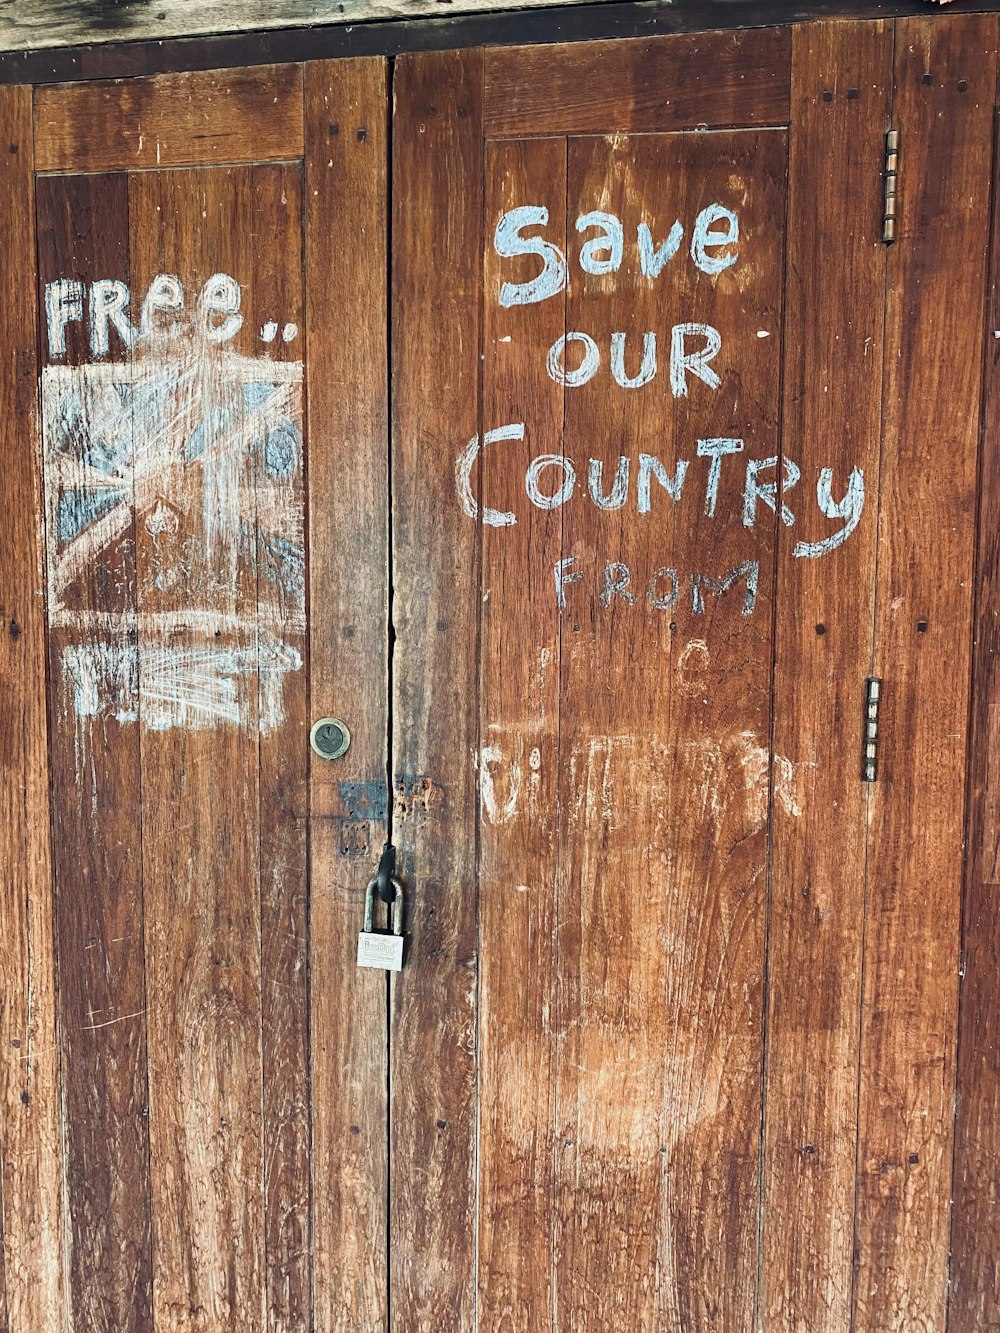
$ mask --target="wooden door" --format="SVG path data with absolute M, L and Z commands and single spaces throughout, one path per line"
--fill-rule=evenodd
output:
M 175 76 L 2 93 L 5 387 L 2 570 L 4 790 L 3 1004 L 4 1264 L 0 1326 L 22 1333 L 296 1329 L 350 1327 L 385 1303 L 385 1008 L 369 985 L 355 985 L 356 904 L 383 842 L 386 733 L 386 66 L 378 60 Z M 352 745 L 342 762 L 309 766 L 309 719 L 349 715 Z
M 412 891 L 411 968 L 394 986 L 391 1073 L 392 1326 L 399 1330 L 944 1329 L 948 1294 L 964 805 L 980 394 L 997 18 L 981 17 L 831 24 L 641 41 L 405 57 L 395 70 L 393 241 L 394 833 Z M 971 1252 L 980 1212 L 957 1233 L 976 1311 L 993 1311 L 995 1246 Z M 883 244 L 885 134 L 894 126 L 902 138 L 895 242 Z M 879 757 L 875 781 L 862 780 L 862 732 L 869 679 L 879 683 Z M 975 1144 L 985 1136 L 989 1090 L 975 1098 L 965 1175 L 976 1198 Z
M 409 56 L 384 62 L 342 61 L 2 91 L 0 525 L 0 977 L 0 1328 L 14 1333 L 667 1331 L 980 1329 L 996 1324 L 996 914 L 991 819 L 994 317 L 985 303 L 999 20 L 985 16 L 819 24 L 648 40 Z M 407 962 L 397 978 L 354 967 L 366 885 L 388 835 L 405 885 Z M 901 134 L 895 240 L 883 243 L 886 131 Z M 309 727 L 321 717 L 343 718 L 352 743 L 335 762 L 310 754 Z M 975 697 L 965 945 L 961 922 L 969 697 Z M 868 682 L 879 691 L 877 772 L 862 772 Z

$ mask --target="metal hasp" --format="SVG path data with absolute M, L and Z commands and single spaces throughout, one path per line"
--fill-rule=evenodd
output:
M 315 753 L 322 758 L 329 760 L 341 758 L 347 751 L 351 742 L 350 732 L 346 724 L 338 718 L 321 718 L 314 723 L 310 733 L 310 744 Z
M 404 946 L 403 928 L 404 896 L 402 885 L 395 875 L 396 850 L 391 843 L 386 843 L 381 856 L 378 869 L 366 887 L 364 926 L 359 934 L 357 960 L 358 967 L 398 972 L 402 970 Z M 375 930 L 374 923 L 376 896 L 387 905 L 387 930 Z
M 892 244 L 895 239 L 898 163 L 900 135 L 898 130 L 888 130 L 885 139 L 883 222 L 882 240 L 886 244 Z
M 869 678 L 866 682 L 862 778 L 863 782 L 873 782 L 877 780 L 878 764 L 878 735 L 881 679 Z

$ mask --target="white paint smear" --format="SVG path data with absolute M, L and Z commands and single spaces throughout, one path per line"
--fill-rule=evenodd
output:
M 305 563 L 302 502 L 302 364 L 239 355 L 229 341 L 241 321 L 239 285 L 218 274 L 202 292 L 196 325 L 184 324 L 164 278 L 155 309 L 175 321 L 158 323 L 145 313 L 128 361 L 45 367 L 41 382 L 47 537 L 47 586 L 50 624 L 70 633 L 61 656 L 69 702 L 79 719 L 111 718 L 157 730 L 231 724 L 269 729 L 282 722 L 284 677 L 302 668 L 301 653 L 285 639 L 305 631 Z M 97 286 L 98 349 L 124 307 L 117 289 Z M 95 589 L 125 606 L 123 610 L 91 609 Z M 72 315 L 76 293 L 55 294 Z M 260 336 L 274 340 L 277 324 L 265 324 Z M 288 342 L 298 331 L 288 323 L 282 333 Z

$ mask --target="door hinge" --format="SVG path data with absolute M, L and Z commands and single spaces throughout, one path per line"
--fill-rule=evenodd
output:
M 886 133 L 885 144 L 883 190 L 883 213 L 882 234 L 883 244 L 892 244 L 895 238 L 899 143 L 900 137 L 898 130 L 892 129 Z
M 878 770 L 878 735 L 881 679 L 869 678 L 865 684 L 864 731 L 862 771 L 862 781 L 868 783 L 876 781 Z

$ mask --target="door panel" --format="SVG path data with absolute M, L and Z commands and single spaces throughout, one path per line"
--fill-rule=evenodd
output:
M 411 968 L 395 986 L 393 1104 L 407 1107 L 406 1129 L 391 1125 L 398 1163 L 422 1126 L 433 1169 L 416 1184 L 394 1178 L 394 1271 L 407 1286 L 396 1327 L 436 1328 L 445 1291 L 459 1328 L 869 1328 L 944 1323 L 951 1125 L 939 1110 L 954 1085 L 955 970 L 963 814 L 960 773 L 968 648 L 955 651 L 949 731 L 938 732 L 909 641 L 891 639 L 931 567 L 912 580 L 922 528 L 903 479 L 913 465 L 947 521 L 949 641 L 970 642 L 977 357 L 946 325 L 924 344 L 913 321 L 946 266 L 951 314 L 969 310 L 968 339 L 982 323 L 983 265 L 958 266 L 948 189 L 981 214 L 988 200 L 988 99 L 961 70 L 971 50 L 988 52 L 980 77 L 991 87 L 996 19 L 900 25 L 872 23 L 806 26 L 788 33 L 711 38 L 721 88 L 714 102 L 680 75 L 707 55 L 696 39 L 486 52 L 483 126 L 477 112 L 478 56 L 405 58 L 396 64 L 396 142 L 396 365 L 405 369 L 395 407 L 394 570 L 412 588 L 417 513 L 433 511 L 443 547 L 425 572 L 422 607 L 448 594 L 458 614 L 430 641 L 429 615 L 397 617 L 395 715 L 428 738 L 420 760 L 448 828 L 464 812 L 451 895 L 439 880 L 442 849 L 397 821 L 412 889 Z M 636 242 L 644 220 L 651 249 L 714 200 L 739 215 L 739 263 L 698 271 L 688 230 L 655 279 Z M 719 386 L 696 373 L 674 393 L 664 343 L 686 321 L 720 330 Z M 900 195 L 900 240 L 881 244 L 883 134 L 894 123 L 923 165 Z M 868 675 L 881 679 L 894 758 L 870 787 L 860 777 L 861 706 Z M 453 695 L 453 661 L 478 653 L 478 812 L 451 743 L 468 743 L 470 699 Z M 434 1256 L 452 1263 L 443 1285 L 409 1280 L 415 1208 Z M 954 413 L 950 465 L 922 428 L 924 379 L 941 412 Z M 933 882 L 950 906 L 931 925 L 916 857 L 925 845 L 943 860 Z M 451 908 L 463 989 L 448 992 L 438 914 Z M 445 1177 L 444 1129 L 476 1146 L 466 1181 Z M 470 888 L 478 875 L 478 992 L 465 989 Z M 661 329 L 659 379 L 642 380 L 642 332 Z M 456 1035 L 447 1077 L 422 1058 L 444 1030 Z M 414 246 L 438 245 L 437 281 L 415 282 Z M 419 719 L 407 684 L 436 664 L 443 692 L 424 691 Z M 953 162 L 933 189 L 924 182 L 939 152 Z M 450 366 L 446 394 L 414 391 Z M 912 750 L 923 778 L 894 776 Z M 747 80 L 727 75 L 739 39 Z M 901 952 L 903 918 L 923 964 Z M 931 613 L 914 611 L 909 633 L 926 634 Z M 481 321 L 478 379 L 467 348 Z M 477 1198 L 478 1248 L 471 1241 L 469 1196 Z M 468 236 L 482 231 L 482 278 Z M 894 357 L 883 375 L 884 326 Z M 419 973 L 424 937 L 434 968 Z
M 871 788 L 868 896 L 859 1111 L 856 1318 L 859 1327 L 941 1327 L 945 1321 L 953 1151 L 960 927 L 978 456 L 993 119 L 997 69 L 997 18 L 983 15 L 953 26 L 908 19 L 897 24 L 894 111 L 914 159 L 901 181 L 899 239 L 889 252 L 886 315 L 886 363 L 874 671 L 886 680 L 882 724 L 893 738 L 882 781 Z M 956 301 L 956 272 L 964 299 Z
M 791 798 L 772 802 L 762 1255 L 760 1305 L 763 1326 L 776 1329 L 833 1329 L 850 1327 L 862 949 L 865 915 L 867 787 L 859 781 L 859 688 L 872 667 L 877 531 L 870 515 L 834 555 L 819 560 L 795 557 L 796 530 L 783 527 L 778 536 L 774 737 L 775 782 L 792 775 Z M 852 468 L 860 469 L 868 496 L 878 496 L 886 260 L 877 190 L 885 128 L 891 121 L 893 26 L 833 23 L 798 27 L 793 33 L 783 414 L 783 437 L 811 489 L 833 459 L 838 496 Z
M 385 69 L 378 60 L 338 67 L 282 68 L 250 73 L 49 91 L 38 115 L 46 162 L 60 171 L 38 178 L 39 325 L 53 812 L 69 1283 L 74 1328 L 302 1329 L 312 1326 L 314 1299 L 325 1327 L 354 1327 L 359 1305 L 380 1326 L 385 1315 L 385 996 L 383 979 L 353 969 L 358 905 L 381 846 L 386 816 Z M 312 711 L 346 716 L 358 742 L 343 762 L 310 774 L 307 725 Z M 76 140 L 58 131 L 101 114 L 111 129 Z M 309 364 L 337 368 L 322 377 L 305 413 Z M 303 95 L 312 111 L 303 139 Z
M 239 1331 L 804 1330 L 977 1327 L 995 1318 L 991 1115 L 996 1103 L 990 843 L 990 439 L 978 459 L 985 303 L 999 20 L 975 15 L 400 57 L 390 104 L 385 62 L 360 60 L 2 91 L 3 395 L 0 550 L 0 845 L 7 858 L 0 884 L 0 1326 L 14 1333 Z M 389 834 L 405 888 L 407 966 L 395 977 L 354 966 L 366 886 Z M 959 946 L 973 619 L 978 624 L 965 952 Z M 882 244 L 884 133 L 902 135 L 896 243 Z M 865 678 L 882 686 L 878 779 L 860 780 Z M 310 724 L 335 715 L 351 730 L 349 751 L 334 763 L 309 754 Z
M 3 1177 L 0 1210 L 0 1325 L 28 1329 L 62 1329 L 65 1316 L 64 1294 L 62 1125 L 61 1120 L 49 788 L 51 763 L 46 722 L 46 624 L 41 572 L 44 556 L 41 481 L 37 465 L 38 348 L 37 344 L 33 153 L 30 88 L 5 88 L 0 95 L 0 110 L 8 149 L 0 166 L 0 239 L 4 255 L 20 259 L 2 266 L 5 354 L 0 359 L 0 393 L 7 409 L 0 415 L 0 434 L 4 463 L 0 471 L 0 690 L 0 967 L 4 981 L 0 1012 L 0 1171 Z
M 481 337 L 482 53 L 439 53 L 398 62 L 394 79 L 392 341 L 392 553 L 394 649 L 392 683 L 392 827 L 404 883 L 412 890 L 407 907 L 408 957 L 421 963 L 390 983 L 391 1023 L 389 1140 L 392 1187 L 390 1197 L 391 1327 L 405 1333 L 421 1327 L 461 1330 L 475 1328 L 476 1182 L 469 1165 L 475 1160 L 477 954 L 478 950 L 476 774 L 472 760 L 478 747 L 479 533 L 454 503 L 454 439 L 477 433 Z

